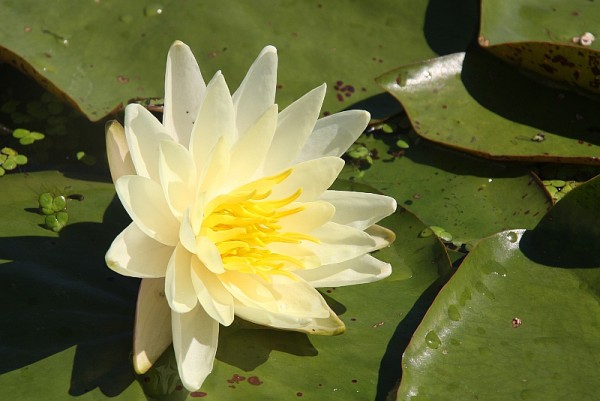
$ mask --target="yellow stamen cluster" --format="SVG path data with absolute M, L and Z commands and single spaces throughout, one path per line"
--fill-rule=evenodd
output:
M 302 194 L 301 188 L 286 198 L 274 200 L 266 200 L 272 192 L 272 188 L 287 178 L 293 171 L 290 169 L 278 175 L 261 179 L 220 196 L 211 201 L 203 221 L 200 234 L 210 239 L 218 247 L 225 269 L 257 274 L 268 280 L 270 274 L 280 274 L 289 275 L 290 271 L 303 268 L 303 263 L 297 258 L 268 250 L 269 243 L 290 243 L 297 244 L 303 241 L 319 242 L 316 238 L 305 234 L 293 232 L 282 232 L 282 226 L 278 224 L 281 218 L 301 212 L 305 207 L 287 207 Z

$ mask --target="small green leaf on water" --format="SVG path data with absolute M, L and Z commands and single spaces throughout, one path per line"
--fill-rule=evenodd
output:
M 39 206 L 42 208 L 51 208 L 53 203 L 53 196 L 50 192 L 45 192 L 40 195 L 38 199 Z
M 362 145 L 355 144 L 350 147 L 350 148 L 347 153 L 350 158 L 357 159 L 364 158 L 368 156 L 369 156 L 369 149 Z M 80 152 L 79 151 L 78 156 L 79 154 L 84 152 Z M 79 160 L 79 155 L 78 158 Z
M 565 186 L 566 184 L 567 183 L 563 180 L 551 180 L 551 184 L 555 187 L 559 188 Z
M 6 170 L 12 170 L 16 168 L 17 166 L 17 164 L 14 158 L 10 157 L 6 159 L 2 165 L 2 167 Z
M 19 154 L 14 156 L 14 159 L 17 165 L 23 165 L 27 163 L 28 161 L 27 157 L 25 155 Z
M 30 131 L 22 128 L 18 128 L 13 131 L 13 137 L 17 139 L 23 138 L 24 137 L 30 134 Z
M 405 141 L 401 139 L 398 139 L 396 143 L 397 146 L 402 149 L 406 149 L 410 147 L 410 145 Z
M 5 175 L 5 171 L 6 172 L 1 166 L 0 168 L 0 177 Z
M 18 152 L 13 149 L 8 147 L 5 147 L 0 150 L 1 154 L 2 153 L 9 156 L 14 156 L 18 154 Z
M 61 195 L 54 198 L 52 202 L 52 209 L 57 212 L 62 211 L 66 209 L 66 199 L 65 197 Z
M 62 227 L 66 226 L 66 225 L 68 221 L 68 213 L 64 211 L 63 211 L 56 213 L 56 218 L 58 223 L 61 224 Z
M 381 128 L 384 133 L 393 133 L 394 131 L 394 129 L 390 124 L 384 123 Z
M 424 229 L 419 233 L 419 237 L 424 238 L 426 238 L 432 236 L 434 233 L 430 227 Z

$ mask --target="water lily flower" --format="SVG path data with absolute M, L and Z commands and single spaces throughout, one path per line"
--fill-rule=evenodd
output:
M 391 198 L 375 194 L 328 190 L 344 166 L 341 156 L 363 131 L 371 117 L 364 111 L 346 111 L 318 119 L 327 86 L 321 85 L 279 112 L 275 100 L 277 61 L 276 49 L 270 45 L 263 49 L 232 96 L 220 71 L 206 85 L 190 48 L 181 42 L 174 42 L 167 56 L 163 123 L 139 104 L 126 106 L 124 128 L 115 121 L 107 125 L 107 155 L 118 198 L 133 221 L 115 239 L 106 255 L 106 264 L 119 274 L 142 278 L 137 305 L 134 341 L 134 365 L 137 373 L 145 373 L 172 342 L 182 383 L 191 392 L 199 388 L 213 367 L 220 325 L 229 326 L 236 316 L 260 325 L 315 334 L 334 335 L 344 331 L 344 325 L 315 288 L 374 282 L 391 274 L 391 266 L 368 254 L 390 244 L 395 235 L 374 223 L 396 211 L 396 202 Z

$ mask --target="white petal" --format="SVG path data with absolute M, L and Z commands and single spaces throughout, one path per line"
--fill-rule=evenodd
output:
M 179 226 L 179 222 L 172 214 L 166 200 L 162 189 L 159 183 L 144 177 L 136 176 L 123 176 L 116 181 L 115 186 L 118 195 L 124 207 L 132 219 L 143 232 L 150 237 L 166 245 L 175 246 L 178 242 Z
M 234 316 L 234 304 L 232 295 L 227 291 L 215 274 L 211 272 L 197 259 L 193 259 L 192 266 L 192 282 L 194 286 L 198 300 L 209 315 L 223 325 L 228 326 L 233 322 Z
M 225 270 L 221 256 L 221 255 L 216 245 L 206 237 L 200 236 L 197 240 L 196 244 L 197 254 L 198 259 L 205 265 L 208 270 L 215 274 L 220 274 L 225 272 Z
M 184 211 L 192 205 L 196 191 L 197 180 L 196 171 L 196 167 L 190 154 L 184 146 L 172 141 L 162 141 L 159 146 L 159 174 L 165 197 L 174 216 L 181 220 Z
M 191 280 L 191 265 L 192 255 L 180 244 L 178 244 L 168 264 L 165 279 L 165 294 L 170 307 L 174 311 L 178 313 L 186 313 L 192 310 L 197 305 L 197 299 L 195 290 Z
M 206 165 L 210 161 L 212 153 L 219 140 L 223 137 L 229 142 L 232 142 L 235 135 L 235 114 L 231 96 L 223 75 L 218 71 L 213 78 L 208 84 L 204 98 L 198 112 L 191 135 L 189 148 L 195 163 L 199 171 L 206 169 Z M 197 178 L 201 179 L 203 177 L 200 173 Z
M 314 236 L 321 241 L 317 244 L 311 242 L 305 241 L 303 246 L 316 254 L 323 265 L 339 263 L 352 259 L 377 249 L 377 242 L 368 234 L 360 230 L 340 224 L 329 222 L 309 233 Z
M 237 127 L 238 133 L 242 138 L 251 125 L 274 103 L 277 79 L 277 50 L 272 46 L 267 46 L 261 52 L 250 68 L 239 87 L 233 95 L 233 100 L 236 113 Z
M 206 313 L 202 307 L 199 305 L 190 312 L 184 314 L 180 314 L 175 312 L 171 313 L 172 320 L 173 344 L 180 377 L 185 388 L 190 391 L 194 391 L 199 389 L 208 375 L 212 370 L 217 348 L 219 323 Z
M 322 318 L 306 318 L 294 316 L 283 313 L 277 313 L 266 311 L 262 309 L 247 306 L 237 301 L 235 307 L 236 315 L 245 320 L 262 325 L 280 329 L 289 330 L 318 335 L 336 335 L 345 332 L 345 325 L 329 307 L 329 316 Z
M 280 113 L 277 123 L 277 130 L 265 161 L 263 170 L 266 175 L 272 174 L 289 166 L 304 145 L 307 139 L 312 132 L 319 115 L 320 110 L 326 91 L 326 85 L 323 84 L 308 93 L 290 105 Z
M 174 250 L 173 246 L 168 246 L 154 240 L 141 231 L 135 223 L 131 223 L 128 227 L 123 230 L 114 240 L 106 254 L 105 258 L 107 266 L 118 273 L 127 276 L 145 278 L 157 278 L 165 276 L 168 262 Z
M 196 246 L 196 236 L 192 227 L 189 215 L 189 209 L 186 209 L 182 217 L 179 234 L 179 240 L 182 245 L 192 254 L 196 254 L 197 251 Z
M 133 356 L 133 361 L 135 370 L 138 374 L 142 374 L 148 371 L 155 362 L 163 353 L 172 342 L 171 311 L 164 296 L 164 279 L 142 279 L 140 285 L 137 303 L 134 333 Z
M 317 201 L 313 202 L 294 202 L 289 205 L 289 210 L 298 207 L 304 208 L 300 212 L 281 218 L 278 223 L 282 227 L 281 232 L 290 232 L 307 233 L 321 226 L 331 220 L 336 211 L 331 203 L 323 201 Z
M 274 135 L 277 123 L 278 115 L 278 110 L 276 105 L 272 105 L 265 112 L 249 129 L 248 133 L 239 139 L 232 148 L 231 153 L 231 162 L 227 185 L 232 189 L 248 182 L 258 168 L 262 165 Z
M 302 278 L 316 288 L 325 287 L 336 287 L 359 284 L 368 283 L 380 280 L 391 275 L 391 265 L 381 261 L 368 254 L 341 263 L 322 266 L 314 269 L 300 270 L 293 272 Z
M 187 148 L 190 136 L 206 86 L 197 63 L 189 47 L 180 41 L 175 41 L 168 52 L 165 80 L 165 89 L 163 123 L 168 132 L 172 135 L 176 141 Z
M 381 249 L 388 246 L 393 243 L 396 237 L 394 232 L 384 227 L 374 224 L 364 231 L 370 235 L 375 242 L 375 246 L 374 250 Z
M 346 225 L 363 230 L 369 227 L 395 211 L 397 206 L 396 202 L 393 198 L 386 196 L 377 194 L 347 191 L 334 191 L 330 190 L 324 192 L 319 198 L 331 203 L 335 208 L 336 212 L 333 218 L 333 222 Z
M 321 196 L 324 191 L 328 189 L 337 177 L 344 165 L 344 161 L 337 157 L 324 157 L 322 158 L 310 160 L 296 165 L 292 167 L 292 174 L 279 184 L 273 187 L 273 191 L 268 199 L 280 199 L 289 196 L 294 193 L 301 187 L 302 193 L 296 201 L 305 202 L 317 200 Z
M 231 160 L 231 154 L 229 144 L 224 138 L 220 138 L 210 155 L 208 162 L 200 173 L 199 178 L 200 184 L 198 188 L 198 193 L 197 197 L 204 193 L 208 193 L 207 197 L 210 199 L 217 195 L 222 194 L 225 189 L 224 184 L 226 182 Z
M 161 123 L 147 110 L 142 106 L 138 104 L 129 104 L 125 110 L 125 132 L 128 146 L 134 166 L 138 175 L 159 181 L 158 169 L 159 153 L 159 142 L 166 140 L 172 140 Z
M 232 272 L 228 272 L 219 276 L 224 286 L 240 303 L 253 308 L 262 309 L 266 312 L 289 315 L 299 318 L 325 318 L 329 316 L 328 306 L 320 294 L 311 286 L 303 280 L 295 280 L 289 277 L 281 275 L 270 275 L 271 282 L 267 282 L 257 275 Z
M 316 124 L 313 132 L 296 158 L 294 163 L 298 163 L 304 161 L 325 156 L 341 156 L 355 141 L 365 129 L 370 119 L 370 114 L 362 110 L 348 110 L 328 116 L 318 120 Z
M 107 155 L 111 176 L 114 182 L 123 175 L 135 175 L 136 173 L 127 144 L 124 129 L 120 123 L 116 121 L 111 121 L 106 124 L 106 147 Z

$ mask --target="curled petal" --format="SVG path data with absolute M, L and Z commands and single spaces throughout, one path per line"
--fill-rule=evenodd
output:
M 136 174 L 135 168 L 133 164 L 126 140 L 124 129 L 120 123 L 116 121 L 111 121 L 106 124 L 105 130 L 106 132 L 106 143 L 107 155 L 111 176 L 114 182 L 123 175 L 132 175 Z
M 395 241 L 396 236 L 394 232 L 384 227 L 375 224 L 364 231 L 370 235 L 375 242 L 375 246 L 373 250 L 381 249 L 388 246 Z
M 370 119 L 370 114 L 362 110 L 348 110 L 328 116 L 318 120 L 313 131 L 293 163 L 299 163 L 304 161 L 326 156 L 341 156 L 357 139 L 367 126 Z
M 201 306 L 197 305 L 192 311 L 182 314 L 175 312 L 171 312 L 172 322 L 173 345 L 180 377 L 185 388 L 190 391 L 198 390 L 212 369 L 217 349 L 219 324 L 207 314 Z
M 139 290 L 136 313 L 134 333 L 133 356 L 133 360 L 135 371 L 139 374 L 146 373 L 172 342 L 171 319 L 170 315 L 171 311 L 166 301 L 164 291 L 165 283 L 165 279 L 142 279 Z
M 391 265 L 381 261 L 368 254 L 341 263 L 322 266 L 314 269 L 300 270 L 294 272 L 299 276 L 316 288 L 327 287 L 338 287 L 359 284 L 374 282 L 389 276 L 391 273 Z
M 163 124 L 167 130 L 177 142 L 187 147 L 196 115 L 206 88 L 200 69 L 189 47 L 180 41 L 175 41 L 168 52 L 165 79 L 165 88 L 164 105 Z
M 336 191 L 328 190 L 321 195 L 320 199 L 330 202 L 335 208 L 335 215 L 332 221 L 341 224 L 363 230 L 391 214 L 395 211 L 397 206 L 396 202 L 393 198 L 386 196 L 377 194 L 347 191 Z
M 130 223 L 115 239 L 106 254 L 105 259 L 107 266 L 116 272 L 126 276 L 145 278 L 157 278 L 165 276 L 167 264 L 174 249 L 172 246 L 165 245 L 151 238 L 141 231 L 135 223 Z

